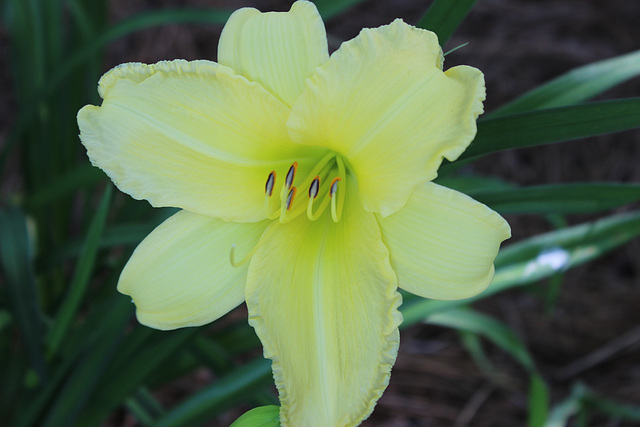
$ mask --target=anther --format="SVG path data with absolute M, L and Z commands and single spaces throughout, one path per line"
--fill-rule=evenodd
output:
M 270 197 L 272 196 L 274 185 L 275 187 L 276 172 L 272 171 L 269 175 L 265 185 L 265 193 Z
M 289 169 L 286 176 L 285 183 L 287 190 L 291 188 L 293 183 L 298 166 L 298 162 L 294 162 Z
M 329 195 L 331 196 L 329 197 L 333 197 L 337 190 L 339 180 L 340 182 L 341 180 L 341 178 L 339 177 L 335 177 L 337 178 L 334 178 L 332 182 L 331 182 Z
M 310 187 L 309 188 L 309 198 L 314 199 L 316 198 L 319 192 L 320 182 L 320 177 L 316 176 L 311 183 Z
M 294 199 L 297 191 L 296 187 L 291 187 L 286 199 L 286 210 L 289 211 L 290 211 L 293 204 Z

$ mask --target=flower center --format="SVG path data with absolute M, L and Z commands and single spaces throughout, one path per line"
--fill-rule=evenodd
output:
M 277 176 L 276 171 L 269 172 L 265 186 L 265 208 L 269 219 L 279 219 L 281 223 L 286 223 L 305 212 L 309 220 L 314 221 L 321 217 L 325 210 L 330 206 L 331 215 L 334 222 L 339 222 L 342 214 L 346 192 L 346 170 L 342 157 L 332 152 L 327 154 L 319 161 L 315 165 L 303 179 L 295 181 L 299 163 L 295 162 L 289 168 L 279 192 L 279 203 L 274 203 L 274 190 L 276 186 Z M 298 189 L 305 190 L 308 198 L 298 197 Z

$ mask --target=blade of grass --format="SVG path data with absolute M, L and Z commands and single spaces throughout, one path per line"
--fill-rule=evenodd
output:
M 543 427 L 549 411 L 549 390 L 543 379 L 537 374 L 533 374 L 530 381 L 528 405 L 529 406 L 528 423 L 528 427 Z
M 105 178 L 105 174 L 99 169 L 87 163 L 74 169 L 41 188 L 36 192 L 28 196 L 26 203 L 30 209 L 37 209 L 48 203 L 54 202 L 63 197 L 70 195 L 77 190 L 89 188 L 97 184 L 100 180 Z
M 52 354 L 57 353 L 62 342 L 70 327 L 72 322 L 76 315 L 90 282 L 94 266 L 96 259 L 100 241 L 106 221 L 113 189 L 112 185 L 108 185 L 105 190 L 104 194 L 89 227 L 84 249 L 79 258 L 69 288 L 68 292 L 60 308 L 57 316 L 47 337 L 48 351 Z
M 494 111 L 487 116 L 493 118 L 504 115 L 540 109 L 564 106 L 583 102 L 607 90 L 640 74 L 640 50 L 623 55 L 594 63 L 577 68 L 534 89 Z
M 581 406 L 581 402 L 584 392 L 584 387 L 580 384 L 576 384 L 573 388 L 569 397 L 555 406 L 549 414 L 544 426 L 547 427 L 564 427 L 568 425 L 568 421 L 573 415 L 577 414 Z
M 490 377 L 495 372 L 495 368 L 485 351 L 483 347 L 481 338 L 479 334 L 471 332 L 461 329 L 457 329 L 458 335 L 459 333 L 461 343 L 465 349 L 471 356 L 475 364 L 484 372 Z
M 7 291 L 12 310 L 18 330 L 26 348 L 26 351 L 31 363 L 41 380 L 45 379 L 47 375 L 47 369 L 42 342 L 42 315 L 37 303 L 37 286 L 35 278 L 33 249 L 27 225 L 27 217 L 21 209 L 14 207 L 10 207 L 6 209 L 0 209 L 0 258 Z
M 88 401 L 101 405 L 100 400 L 90 399 L 94 390 L 99 389 L 98 385 L 104 376 L 105 369 L 119 345 L 127 324 L 131 320 L 132 310 L 130 304 L 125 300 L 113 298 L 113 303 L 102 317 L 89 339 L 84 342 L 80 357 L 62 388 L 59 392 L 42 426 L 47 427 L 56 427 L 66 425 L 81 425 L 76 422 Z
M 435 0 L 417 25 L 418 27 L 433 31 L 437 34 L 441 46 L 443 47 L 470 11 L 477 0 Z
M 590 213 L 610 209 L 640 200 L 640 184 L 604 183 L 579 183 L 511 188 L 494 188 L 487 190 L 472 191 L 467 194 L 502 214 L 554 214 Z
M 164 410 L 160 403 L 154 398 L 147 388 L 142 387 L 131 397 L 126 400 L 125 404 L 127 407 L 134 415 L 143 426 L 153 426 L 157 419 L 161 417 L 164 413 Z
M 263 406 L 255 408 L 245 413 L 234 422 L 232 423 L 230 427 L 280 427 L 279 406 L 270 405 L 268 406 Z
M 596 258 L 640 235 L 640 212 L 622 215 L 616 215 L 599 220 L 540 235 L 509 246 L 499 252 L 495 262 L 496 272 L 493 281 L 486 291 L 477 296 L 461 301 L 442 301 L 419 299 L 421 298 L 409 299 L 401 306 L 404 319 L 403 327 L 422 321 L 427 315 L 456 307 L 516 287 L 531 284 L 587 262 Z
M 468 161 L 496 151 L 540 145 L 594 136 L 636 128 L 640 126 L 640 98 L 629 98 L 616 100 L 595 102 L 586 104 L 554 108 L 493 118 L 478 120 L 478 132 L 473 142 L 457 161 Z M 442 165 L 445 169 L 450 165 Z
M 221 378 L 212 385 L 197 393 L 166 414 L 166 416 L 159 420 L 155 427 L 179 427 L 191 425 L 197 425 L 208 420 L 228 407 L 251 398 L 254 394 L 272 383 L 271 363 L 267 359 L 257 358 Z
M 448 176 L 443 176 L 440 172 L 439 175 L 433 182 L 469 195 L 473 195 L 484 191 L 491 192 L 498 192 L 502 190 L 514 189 L 516 186 L 499 178 L 476 175 L 458 176 L 454 175 Z
M 343 12 L 349 8 L 354 6 L 364 1 L 365 0 L 314 0 L 313 2 L 317 8 L 320 14 L 325 21 Z
M 0 399 L 0 414 L 2 414 L 3 423 L 10 426 L 17 424 L 17 420 L 24 416 L 20 410 L 20 405 L 26 400 L 25 395 L 33 390 L 28 390 L 25 386 L 25 380 L 29 366 L 29 361 L 25 359 L 24 351 L 16 347 L 13 342 L 13 334 L 1 330 L 0 339 L 0 373 L 2 392 L 2 396 Z
M 73 53 L 58 67 L 54 71 L 51 77 L 44 83 L 37 85 L 29 103 L 22 108 L 15 124 L 7 137 L 0 153 L 0 170 L 4 170 L 9 155 L 22 134 L 31 126 L 35 116 L 38 112 L 38 107 L 42 101 L 49 97 L 58 89 L 59 85 L 66 81 L 72 73 L 102 50 L 108 43 L 137 31 L 155 26 L 185 23 L 222 24 L 226 22 L 231 12 L 214 9 L 209 10 L 178 9 L 180 10 L 159 10 L 137 15 L 119 22 L 94 38 L 87 44 L 78 49 Z
M 587 388 L 585 388 L 583 399 L 586 405 L 594 408 L 600 412 L 608 415 L 608 416 L 617 420 L 621 420 L 632 421 L 638 423 L 640 422 L 640 405 L 632 405 L 622 404 L 612 400 L 604 398 Z
M 523 366 L 528 372 L 535 372 L 535 368 L 533 360 L 524 344 L 514 332 L 507 326 L 496 319 L 468 308 L 452 308 L 452 309 L 440 312 L 429 314 L 423 321 L 428 324 L 438 325 L 481 335 L 509 354 Z
M 541 427 L 546 418 L 548 410 L 548 388 L 536 370 L 533 358 L 528 351 L 525 345 L 515 333 L 506 325 L 496 319 L 468 308 L 453 308 L 448 310 L 434 313 L 426 317 L 425 323 L 438 325 L 452 328 L 470 333 L 481 335 L 510 355 L 517 361 L 529 372 L 531 379 L 529 398 L 529 427 Z
M 106 370 L 103 380 L 93 399 L 94 402 L 99 402 L 83 415 L 81 419 L 81 425 L 94 425 L 102 421 L 115 407 L 123 402 L 144 384 L 148 382 L 149 378 L 165 364 L 174 363 L 171 358 L 179 351 L 185 348 L 186 344 L 202 330 L 195 328 L 190 328 L 167 332 L 154 331 L 144 327 L 139 327 L 134 335 L 126 337 L 120 347 L 118 352 Z M 118 296 L 121 301 L 127 298 Z

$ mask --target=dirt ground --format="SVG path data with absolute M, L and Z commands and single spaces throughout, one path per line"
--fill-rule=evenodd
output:
M 476 306 L 507 323 L 524 339 L 551 390 L 554 404 L 567 397 L 574 382 L 581 381 L 600 394 L 627 403 L 640 403 L 640 262 L 640 242 L 636 239 L 625 247 L 593 263 L 566 273 L 555 309 L 546 310 L 543 294 L 547 283 L 493 297 Z M 464 63 L 481 69 L 486 75 L 488 97 L 485 105 L 488 112 L 529 89 L 574 67 L 640 49 L 640 1 L 616 0 L 481 0 L 446 47 L 470 44 L 446 57 L 446 67 Z M 488 343 L 485 348 L 496 372 L 487 373 L 478 368 L 453 331 L 419 324 L 402 332 L 400 352 L 388 388 L 365 426 L 479 426 L 504 427 L 526 425 L 527 375 L 511 358 Z M 640 182 L 640 130 L 493 155 L 473 165 L 471 171 L 500 177 L 522 185 L 592 181 Z M 194 26 L 173 26 L 145 31 L 110 45 L 104 69 L 125 61 L 153 62 L 163 59 L 215 59 L 220 27 Z M 430 0 L 368 0 L 326 23 L 332 49 L 356 35 L 361 28 L 383 25 L 398 17 L 415 25 L 429 5 Z M 289 1 L 142 0 L 112 0 L 111 19 L 115 21 L 146 9 L 161 7 L 221 5 L 233 8 L 251 4 L 262 10 L 287 10 Z M 552 229 L 546 220 L 532 216 L 507 217 L 513 228 L 513 241 Z M 640 79 L 636 78 L 599 98 L 640 96 Z M 163 391 L 167 395 L 188 393 L 190 377 Z M 238 408 L 210 425 L 226 425 L 248 408 Z M 593 416 L 590 426 L 628 426 Z M 571 224 L 596 218 L 582 215 L 568 218 Z M 3 65 L 1 75 L 9 74 Z

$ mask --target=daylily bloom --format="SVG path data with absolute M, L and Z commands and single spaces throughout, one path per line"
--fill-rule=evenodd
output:
M 270 358 L 281 403 L 281 424 L 296 426 L 353 426 L 368 417 L 386 386 L 398 351 L 401 298 L 397 287 L 426 298 L 457 299 L 473 296 L 488 287 L 494 272 L 493 262 L 501 242 L 510 236 L 509 225 L 494 211 L 456 191 L 431 183 L 443 158 L 455 160 L 473 140 L 485 92 L 482 72 L 462 65 L 443 72 L 443 55 L 435 34 L 397 21 L 375 29 L 366 29 L 329 56 L 324 26 L 313 3 L 298 0 L 286 13 L 262 13 L 249 7 L 236 11 L 225 26 L 219 44 L 219 62 L 174 60 L 150 65 L 134 63 L 120 65 L 104 75 L 99 84 L 102 106 L 85 106 L 78 114 L 81 139 L 93 164 L 103 169 L 121 190 L 156 206 L 171 206 L 183 209 L 163 223 L 139 245 L 121 275 L 117 290 L 132 297 L 140 323 L 160 329 L 202 325 L 217 319 L 246 300 L 250 320 L 264 346 L 264 356 Z

